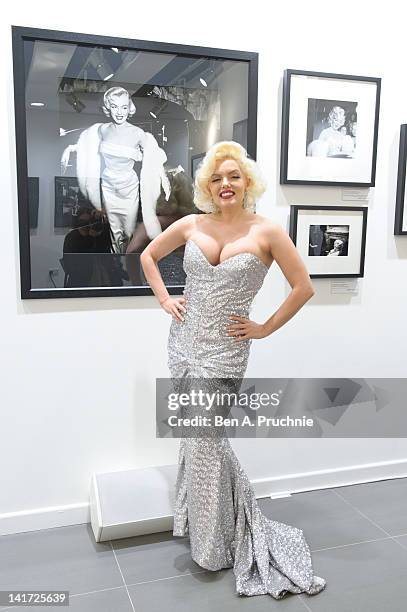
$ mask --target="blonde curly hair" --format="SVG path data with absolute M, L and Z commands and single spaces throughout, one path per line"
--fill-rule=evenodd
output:
M 196 172 L 194 187 L 194 202 L 197 208 L 207 213 L 211 212 L 215 212 L 217 208 L 212 200 L 209 189 L 209 182 L 218 161 L 226 159 L 232 159 L 236 161 L 249 181 L 244 200 L 243 206 L 251 212 L 255 212 L 256 206 L 256 202 L 261 195 L 265 192 L 266 184 L 258 166 L 256 162 L 248 157 L 247 153 L 243 146 L 236 142 L 232 141 L 221 141 L 213 145 L 207 152 Z
M 127 95 L 129 102 L 129 117 L 133 116 L 136 112 L 136 108 L 134 104 L 130 95 L 129 91 L 121 87 L 115 86 L 108 89 L 105 93 L 103 99 L 103 104 L 102 109 L 105 115 L 111 117 L 111 109 L 110 105 L 112 96 L 118 96 Z

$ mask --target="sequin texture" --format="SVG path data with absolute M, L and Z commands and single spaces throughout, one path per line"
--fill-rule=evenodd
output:
M 192 559 L 203 568 L 214 571 L 226 568 L 234 568 L 237 594 L 247 596 L 269 594 L 276 599 L 282 599 L 287 592 L 317 594 L 326 587 L 326 580 L 314 575 L 310 550 L 302 530 L 267 518 L 260 510 L 251 484 L 237 458 L 227 437 L 214 432 L 213 437 L 184 437 L 180 440 L 175 498 L 173 536 L 189 536 Z M 244 378 L 252 340 L 235 341 L 234 337 L 225 335 L 231 313 L 249 317 L 253 300 L 261 287 L 268 270 L 267 266 L 253 253 L 240 253 L 215 266 L 211 264 L 195 242 L 187 240 L 184 256 L 186 311 L 183 322 L 172 320 L 168 342 L 168 365 L 172 376 L 184 380 L 187 385 L 190 377 L 215 378 Z

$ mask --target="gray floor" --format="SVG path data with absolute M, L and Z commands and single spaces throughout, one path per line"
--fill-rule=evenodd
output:
M 70 608 L 52 606 L 45 609 L 54 611 L 68 609 L 80 612 L 221 612 L 248 610 L 252 612 L 276 610 L 295 612 L 407 612 L 407 478 L 292 495 L 290 499 L 258 500 L 262 510 L 267 516 L 302 528 L 311 547 L 315 573 L 327 579 L 326 590 L 312 598 L 306 595 L 288 595 L 282 600 L 276 601 L 270 596 L 240 597 L 235 594 L 233 571 L 207 572 L 191 561 L 187 538 L 173 538 L 171 532 L 96 544 L 88 524 L 11 535 L 0 537 L 0 590 L 37 589 L 70 590 Z M 28 607 L 0 607 L 0 610 L 22 610 Z

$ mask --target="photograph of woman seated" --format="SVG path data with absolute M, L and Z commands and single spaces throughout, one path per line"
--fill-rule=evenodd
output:
M 191 378 L 244 378 L 252 341 L 269 336 L 289 321 L 315 293 L 305 266 L 288 234 L 277 223 L 255 213 L 256 203 L 266 189 L 258 167 L 240 144 L 228 141 L 217 143 L 210 148 L 197 171 L 195 180 L 194 203 L 204 214 L 190 214 L 176 221 L 150 242 L 141 255 L 141 262 L 146 278 L 161 306 L 172 318 L 168 342 L 168 364 L 172 377 L 186 381 Z M 200 567 L 214 571 L 233 567 L 237 595 L 252 596 L 268 594 L 281 600 L 287 593 L 315 595 L 326 587 L 325 579 L 314 574 L 310 549 L 302 529 L 266 518 L 259 508 L 253 488 L 227 437 L 219 432 L 199 432 L 199 426 L 194 437 L 182 437 L 180 441 L 173 532 L 174 537 L 189 536 L 191 557 Z M 278 309 L 262 324 L 248 318 L 252 304 L 274 260 L 278 263 L 292 290 Z M 184 244 L 185 291 L 183 297 L 169 296 L 156 262 Z

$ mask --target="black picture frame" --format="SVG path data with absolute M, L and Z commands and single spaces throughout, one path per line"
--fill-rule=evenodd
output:
M 18 199 L 21 299 L 27 299 L 122 296 L 145 295 L 154 295 L 149 285 L 125 286 L 93 286 L 67 287 L 66 282 L 58 288 L 51 285 L 36 287 L 32 281 L 32 256 L 30 246 L 30 227 L 27 147 L 27 113 L 25 95 L 28 70 L 24 48 L 25 42 L 34 46 L 37 41 L 43 42 L 80 45 L 85 50 L 90 47 L 105 49 L 118 49 L 136 52 L 151 52 L 159 54 L 173 54 L 178 57 L 197 61 L 201 59 L 242 62 L 247 68 L 247 151 L 251 158 L 256 159 L 257 137 L 258 67 L 258 53 L 236 50 L 122 38 L 81 33 L 12 26 L 13 71 L 14 81 L 16 152 Z M 184 286 L 177 279 L 175 284 L 167 286 L 168 293 L 176 295 L 182 293 Z M 160 262 L 166 270 L 167 278 L 171 277 L 173 270 L 172 263 Z M 56 278 L 58 271 L 51 269 L 48 276 Z M 74 100 L 75 111 L 82 110 Z M 175 274 L 174 279 L 180 275 Z
M 366 241 L 367 221 L 368 210 L 366 206 L 337 206 L 315 205 L 290 205 L 289 234 L 292 240 L 297 247 L 298 227 L 298 220 L 300 211 L 308 211 L 317 213 L 317 211 L 328 211 L 332 213 L 332 219 L 334 220 L 335 211 L 346 214 L 350 211 L 361 212 L 362 223 L 361 228 L 360 245 L 358 263 L 358 268 L 357 272 L 347 273 L 328 272 L 318 273 L 313 272 L 308 269 L 309 274 L 311 278 L 356 278 L 364 276 L 365 254 Z M 324 265 L 328 266 L 329 262 L 335 261 L 339 261 L 339 258 L 330 258 L 324 257 L 323 261 Z M 299 250 L 299 251 L 307 266 L 306 255 Z
M 407 235 L 407 219 L 404 218 L 407 213 L 407 208 L 405 205 L 406 190 L 405 192 L 406 180 L 407 148 L 407 124 L 402 124 L 400 127 L 400 135 L 399 148 L 398 167 L 397 182 L 396 197 L 395 214 L 394 231 L 394 235 Z
M 285 69 L 283 77 L 282 114 L 280 160 L 280 184 L 331 186 L 358 187 L 371 187 L 375 185 L 379 117 L 381 84 L 381 78 L 376 77 L 360 76 L 293 69 Z M 290 110 L 292 94 L 291 87 L 292 76 L 297 76 L 310 77 L 316 79 L 331 79 L 353 81 L 359 83 L 374 83 L 376 87 L 372 149 L 369 180 L 363 181 L 345 180 L 309 180 L 304 178 L 296 179 L 289 178 L 289 148 L 290 126 Z

